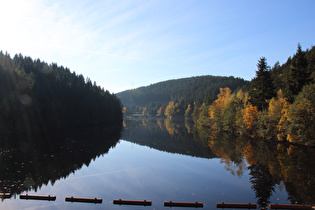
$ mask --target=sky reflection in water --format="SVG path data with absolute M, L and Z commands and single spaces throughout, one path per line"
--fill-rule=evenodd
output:
M 47 195 L 56 195 L 57 199 L 53 202 L 43 201 L 21 200 L 17 198 L 6 199 L 0 203 L 0 207 L 6 209 L 87 209 L 137 209 L 141 208 L 152 209 L 157 209 L 170 208 L 163 206 L 164 201 L 181 201 L 194 202 L 196 201 L 204 203 L 204 209 L 215 209 L 215 202 L 242 202 L 246 203 L 251 202 L 256 203 L 255 195 L 251 188 L 249 180 L 248 169 L 244 172 L 243 176 L 239 177 L 228 172 L 218 158 L 210 159 L 199 158 L 188 156 L 163 152 L 143 146 L 128 142 L 124 140 L 120 140 L 118 144 L 106 154 L 92 161 L 88 167 L 84 165 L 81 169 L 70 175 L 65 179 L 58 180 L 54 185 L 44 186 L 36 192 L 32 191 L 28 192 L 30 194 Z M 147 207 L 131 206 L 121 206 L 112 204 L 114 199 L 152 200 L 152 206 Z M 103 204 L 70 203 L 63 200 L 68 196 L 102 198 Z M 277 186 L 276 191 L 271 199 L 271 202 L 284 203 L 288 203 L 286 190 L 279 191 Z M 187 207 L 183 209 L 191 209 Z

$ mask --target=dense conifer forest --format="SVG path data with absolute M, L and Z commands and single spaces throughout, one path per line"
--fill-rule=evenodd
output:
M 80 126 L 101 125 L 120 125 L 122 122 L 122 107 L 120 101 L 115 95 L 110 93 L 94 83 L 89 79 L 70 71 L 69 69 L 54 63 L 48 64 L 37 59 L 34 60 L 29 57 L 25 57 L 20 54 L 11 58 L 10 54 L 0 51 L 0 131 L 1 135 L 9 135 L 10 139 L 14 135 L 20 135 L 25 136 L 25 132 L 34 132 L 60 129 L 79 128 Z
M 180 107 L 180 111 L 182 115 L 189 104 L 193 104 L 195 102 L 201 104 L 205 102 L 210 103 L 215 99 L 220 87 L 228 87 L 232 90 L 236 90 L 244 86 L 246 83 L 245 79 L 231 77 L 209 76 L 198 76 L 196 77 L 186 78 L 166 81 L 150 85 L 151 86 L 142 87 L 131 90 L 127 90 L 119 93 L 117 95 L 121 100 L 126 109 L 127 113 L 131 113 L 138 112 L 142 113 L 144 108 L 147 115 L 156 115 L 159 109 L 168 105 L 170 101 L 177 103 Z

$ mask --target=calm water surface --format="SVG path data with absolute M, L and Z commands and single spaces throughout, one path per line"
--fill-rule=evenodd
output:
M 251 176 L 248 163 L 244 159 L 242 164 L 227 163 L 227 159 L 218 158 L 203 141 L 186 131 L 171 131 L 166 127 L 152 128 L 148 129 L 148 125 L 138 124 L 134 126 L 126 126 L 126 130 L 117 144 L 111 147 L 107 153 L 92 156 L 92 160 L 82 163 L 67 174 L 53 180 L 36 187 L 31 187 L 27 190 L 22 190 L 9 199 L 3 199 L 0 203 L 0 209 L 167 209 L 171 207 L 164 207 L 164 201 L 204 202 L 204 209 L 216 209 L 216 202 L 257 203 L 257 197 L 250 181 Z M 272 203 L 290 203 L 287 192 L 281 181 L 274 185 L 274 190 L 268 200 Z M 112 204 L 114 199 L 152 200 L 152 206 L 121 206 Z M 100 198 L 104 199 L 102 204 L 75 203 L 65 202 L 65 196 Z M 19 200 L 20 193 L 25 193 L 37 195 L 57 195 L 56 201 Z M 184 208 L 174 207 L 174 209 L 196 209 L 194 208 Z M 55 158 L 58 154 L 51 154 L 51 158 Z M 2 152 L 2 157 L 6 158 L 6 153 Z M 1 180 L 3 186 L 7 180 Z M 7 186 L 1 190 L 9 190 Z

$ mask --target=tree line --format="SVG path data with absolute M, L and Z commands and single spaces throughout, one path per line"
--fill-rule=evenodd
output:
M 126 112 L 130 114 L 136 111 L 142 116 L 161 116 L 173 119 L 180 117 L 193 120 L 198 128 L 203 127 L 208 128 L 209 132 L 220 132 L 220 131 L 251 135 L 264 138 L 270 138 L 304 144 L 311 145 L 315 145 L 315 125 L 314 121 L 315 101 L 314 95 L 315 91 L 315 86 L 314 82 L 315 74 L 315 47 L 303 51 L 299 43 L 296 53 L 283 64 L 276 62 L 273 67 L 269 66 L 265 57 L 261 57 L 258 61 L 257 66 L 256 75 L 251 81 L 247 82 L 239 78 L 206 76 L 189 78 L 158 83 L 150 86 L 123 92 L 118 94 L 124 104 Z M 164 97 L 163 102 L 153 97 L 157 94 Z M 213 93 L 217 94 L 216 98 Z
M 219 132 L 225 132 L 236 133 L 242 135 L 247 135 L 258 138 L 273 139 L 314 146 L 315 144 L 315 84 L 314 80 L 315 72 L 315 47 L 303 52 L 299 43 L 297 51 L 291 59 L 291 57 L 281 66 L 278 61 L 272 69 L 267 65 L 267 60 L 264 56 L 258 60 L 256 75 L 242 90 L 232 92 L 230 88 L 221 88 L 216 100 L 209 105 L 203 104 L 194 108 L 188 107 L 185 112 L 185 116 L 194 120 L 197 127 L 207 127 L 210 133 L 210 137 Z M 172 117 L 166 112 L 167 117 Z
M 150 85 L 151 86 L 142 87 L 117 93 L 117 96 L 121 99 L 122 103 L 126 108 L 126 114 L 138 113 L 147 116 L 154 116 L 158 114 L 163 115 L 166 107 L 170 102 L 174 102 L 174 104 L 178 104 L 178 108 L 179 114 L 183 116 L 185 111 L 189 104 L 198 103 L 196 104 L 208 103 L 212 102 L 216 97 L 219 92 L 219 87 L 228 87 L 232 90 L 236 90 L 244 86 L 246 83 L 245 79 L 231 77 L 209 76 L 199 76 L 173 80 L 166 81 Z
M 115 95 L 110 93 L 91 81 L 90 79 L 71 71 L 67 68 L 59 66 L 55 63 L 49 64 L 38 59 L 34 59 L 19 54 L 12 57 L 7 53 L 0 52 L 0 133 L 7 136 L 18 135 L 25 136 L 25 132 L 44 132 L 51 129 L 65 129 L 97 124 L 107 124 L 120 125 L 122 122 L 122 106 L 120 101 Z

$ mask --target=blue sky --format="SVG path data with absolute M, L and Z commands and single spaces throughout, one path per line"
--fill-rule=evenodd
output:
M 303 50 L 310 48 L 315 44 L 315 0 L 267 0 L 263 1 L 249 0 L 135 0 L 91 0 L 87 1 L 79 0 L 0 0 L 0 50 L 9 52 L 12 56 L 17 53 L 40 59 L 49 63 L 54 62 L 69 68 L 78 74 L 82 74 L 111 92 L 116 92 L 148 85 L 165 80 L 204 75 L 232 76 L 239 77 L 249 80 L 254 77 L 258 60 L 262 56 L 266 57 L 269 65 L 273 66 L 276 61 L 283 63 L 296 52 L 297 44 L 301 44 Z

